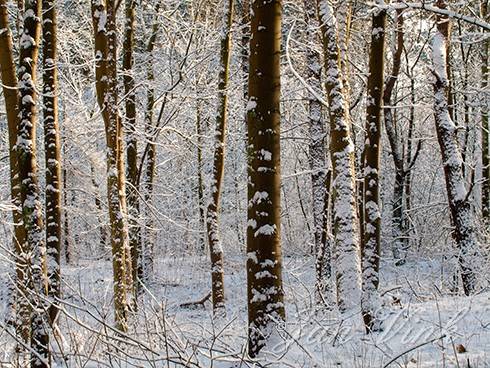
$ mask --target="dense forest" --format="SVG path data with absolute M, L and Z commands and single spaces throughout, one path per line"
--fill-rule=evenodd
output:
M 0 213 L 0 367 L 490 367 L 490 89 L 489 84 L 490 20 L 488 0 L 453 1 L 203 0 L 0 0 Z

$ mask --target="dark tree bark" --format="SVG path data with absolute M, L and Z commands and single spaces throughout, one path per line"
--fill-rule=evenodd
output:
M 46 175 L 45 204 L 46 232 L 46 240 L 48 272 L 48 296 L 53 299 L 61 297 L 61 246 L 62 230 L 61 175 L 61 151 L 58 118 L 58 76 L 56 63 L 57 57 L 57 13 L 55 0 L 42 0 L 43 14 L 43 108 Z M 50 308 L 50 317 L 51 323 L 55 323 L 59 310 L 54 303 Z
M 116 328 L 123 331 L 127 331 L 127 322 L 130 302 L 128 293 L 132 292 L 131 276 L 132 276 L 130 255 L 128 241 L 128 229 L 127 222 L 124 169 L 122 151 L 122 128 L 117 109 L 117 45 L 116 12 L 114 0 L 107 0 L 106 5 L 99 0 L 92 0 L 92 14 L 95 38 L 96 80 L 96 87 L 97 97 L 104 121 L 105 127 L 107 152 L 106 156 L 107 168 L 107 184 L 109 216 L 111 227 L 111 242 L 113 262 L 113 279 L 115 316 Z
M 248 331 L 248 348 L 250 357 L 255 357 L 266 344 L 270 336 L 275 330 L 277 321 L 285 320 L 285 312 L 283 298 L 280 232 L 281 183 L 280 176 L 280 55 L 282 3 L 278 0 L 264 2 L 254 1 L 252 5 L 250 55 L 249 61 L 248 118 L 248 216 L 247 239 Z
M 216 121 L 213 169 L 212 168 L 213 176 L 211 183 L 211 201 L 207 209 L 207 219 L 208 241 L 211 261 L 212 291 L 213 310 L 215 314 L 220 314 L 224 313 L 225 300 L 224 299 L 224 284 L 223 251 L 222 245 L 219 238 L 219 218 L 221 195 L 223 182 L 224 166 L 225 142 L 227 125 L 228 85 L 231 49 L 231 29 L 233 18 L 233 0 L 224 0 L 223 8 L 224 22 L 221 32 L 221 39 L 220 62 L 218 84 L 218 97 L 219 101 Z
M 16 156 L 18 160 L 20 191 L 23 221 L 26 231 L 26 239 L 22 248 L 30 257 L 29 271 L 27 277 L 32 281 L 29 286 L 32 292 L 28 297 L 32 307 L 31 332 L 31 348 L 38 354 L 31 354 L 31 367 L 50 367 L 49 340 L 49 334 L 47 330 L 47 316 L 42 312 L 48 308 L 42 297 L 46 295 L 47 289 L 45 269 L 46 271 L 45 246 L 43 235 L 42 207 L 38 182 L 38 171 L 36 159 L 36 127 L 38 118 L 36 106 L 38 98 L 36 92 L 36 70 L 40 40 L 41 26 L 40 22 L 42 5 L 40 0 L 27 0 L 25 4 L 24 22 L 20 45 L 20 57 L 18 73 L 18 85 L 20 96 L 16 150 Z
M 26 232 L 23 223 L 23 218 L 21 209 L 22 205 L 20 194 L 20 185 L 18 173 L 18 162 L 16 154 L 15 146 L 17 139 L 19 103 L 19 92 L 16 88 L 18 84 L 16 73 L 16 67 L 14 59 L 14 53 L 12 37 L 8 21 L 7 0 L 0 0 L 0 27 L 3 31 L 0 34 L 0 67 L 7 118 L 9 143 L 10 182 L 11 198 L 14 208 L 12 212 L 12 217 L 14 224 L 13 246 L 16 256 L 15 262 L 16 274 L 16 283 L 15 287 L 17 290 L 14 305 L 15 311 L 17 318 L 15 322 L 16 332 L 23 343 L 28 344 L 30 336 L 30 308 L 25 297 L 28 280 L 27 275 L 27 260 L 21 255 L 25 254 L 23 250 L 26 240 Z
M 361 305 L 363 317 L 367 333 L 380 329 L 379 323 L 376 319 L 376 312 L 380 305 L 379 296 L 377 291 L 379 283 L 379 268 L 381 245 L 380 177 L 381 127 L 381 118 L 383 106 L 382 101 L 384 81 L 385 36 L 386 20 L 386 10 L 378 10 L 373 14 L 372 21 L 371 41 L 369 59 L 369 75 L 367 85 L 367 106 L 365 152 L 363 197 L 364 201 L 364 221 L 363 246 L 361 250 L 362 264 L 362 290 Z
M 141 228 L 139 222 L 140 212 L 138 174 L 138 150 L 136 128 L 136 98 L 135 83 L 133 73 L 133 67 L 134 59 L 133 55 L 135 24 L 135 10 L 136 4 L 135 0 L 125 0 L 125 23 L 123 49 L 123 72 L 125 100 L 125 120 L 127 136 L 126 154 L 127 156 L 127 175 L 128 183 L 126 190 L 129 220 L 129 244 L 131 257 L 132 271 L 132 278 L 134 282 L 134 291 L 137 296 L 139 286 L 138 279 L 138 261 L 140 257 L 141 249 Z

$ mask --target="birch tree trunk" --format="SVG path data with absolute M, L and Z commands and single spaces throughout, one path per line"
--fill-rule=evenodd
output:
M 41 26 L 40 22 L 42 5 L 40 0 L 27 0 L 25 4 L 23 31 L 20 42 L 20 57 L 18 73 L 18 86 L 20 95 L 16 149 L 19 171 L 20 194 L 22 206 L 23 221 L 26 231 L 25 243 L 22 248 L 28 254 L 31 273 L 26 276 L 32 280 L 30 284 L 31 292 L 28 297 L 32 307 L 31 334 L 31 348 L 37 354 L 31 354 L 31 367 L 50 367 L 49 336 L 47 329 L 47 319 L 44 311 L 48 308 L 43 299 L 47 292 L 45 280 L 46 272 L 46 249 L 43 238 L 42 207 L 40 200 L 36 156 L 36 127 L 38 118 L 36 107 L 38 98 L 35 90 L 36 86 L 36 71 L 40 39 Z
M 107 152 L 106 156 L 107 164 L 107 182 L 109 217 L 111 226 L 111 243 L 113 259 L 113 269 L 114 277 L 113 284 L 116 328 L 123 331 L 127 331 L 127 322 L 129 309 L 128 296 L 128 290 L 132 290 L 132 285 L 128 285 L 131 273 L 131 265 L 128 244 L 128 229 L 126 219 L 126 209 L 124 179 L 124 168 L 121 147 L 122 141 L 121 137 L 122 131 L 117 109 L 117 49 L 116 12 L 114 0 L 108 0 L 105 7 L 101 0 L 92 0 L 92 13 L 95 35 L 96 82 L 97 96 L 105 125 Z
M 318 13 L 321 25 L 320 29 L 322 34 L 326 77 L 325 83 L 330 109 L 330 151 L 333 167 L 333 190 L 332 197 L 334 212 L 333 226 L 334 240 L 334 249 L 333 262 L 336 266 L 335 274 L 337 293 L 337 302 L 340 311 L 345 312 L 357 308 L 360 303 L 360 282 L 359 237 L 356 196 L 354 150 L 351 133 L 351 126 L 340 66 L 340 56 L 337 29 L 337 22 L 331 6 L 327 0 L 317 0 Z
M 476 275 L 473 268 L 478 258 L 478 245 L 474 227 L 473 215 L 471 210 L 471 206 L 468 200 L 469 194 L 465 186 L 462 167 L 463 163 L 457 137 L 457 129 L 449 114 L 448 103 L 448 92 L 449 84 L 447 70 L 447 53 L 449 38 L 449 18 L 442 15 L 437 15 L 437 30 L 432 42 L 432 54 L 434 82 L 434 114 L 437 134 L 443 162 L 447 193 L 452 222 L 454 228 L 452 233 L 459 251 L 458 261 L 460 266 L 464 292 L 468 295 L 472 294 L 476 287 Z M 437 6 L 445 10 L 447 6 L 445 0 L 437 0 Z
M 385 34 L 386 22 L 386 10 L 376 10 L 372 18 L 371 41 L 369 59 L 369 75 L 367 83 L 367 109 L 364 171 L 364 212 L 365 224 L 363 237 L 364 237 L 362 253 L 362 288 L 361 307 L 367 333 L 380 329 L 379 321 L 376 321 L 376 313 L 380 305 L 379 295 L 377 291 L 379 283 L 379 267 L 381 247 L 381 221 L 380 198 L 380 174 L 381 130 L 382 100 L 384 84 Z M 377 0 L 378 5 L 384 5 L 384 0 Z
M 61 240 L 62 236 L 61 183 L 61 150 L 58 117 L 58 81 L 56 61 L 57 57 L 57 15 L 55 0 L 42 0 L 43 14 L 43 104 L 46 175 L 45 204 L 46 232 L 46 240 L 48 272 L 48 296 L 52 299 L 61 297 Z M 50 323 L 55 323 L 59 311 L 55 302 L 50 308 Z
M 275 330 L 277 321 L 286 319 L 283 301 L 282 270 L 280 235 L 281 182 L 280 177 L 280 58 L 282 2 L 278 0 L 273 0 L 266 2 L 255 0 L 252 5 L 249 69 L 248 110 L 248 213 L 247 240 L 248 334 L 248 348 L 250 357 L 255 357 L 265 345 Z
M 231 34 L 231 29 L 233 17 L 233 0 L 224 0 L 223 7 L 224 22 L 221 32 L 221 40 L 220 61 L 218 85 L 218 106 L 214 142 L 215 140 L 213 169 L 212 170 L 213 176 L 211 183 L 211 201 L 207 209 L 207 223 L 208 241 L 211 261 L 212 291 L 213 310 L 215 314 L 224 312 L 225 303 L 224 296 L 223 248 L 219 238 L 219 217 L 222 183 L 223 185 L 225 144 L 227 124 L 227 93 L 229 74 Z

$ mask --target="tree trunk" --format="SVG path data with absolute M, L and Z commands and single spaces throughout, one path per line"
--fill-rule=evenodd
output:
M 482 59 L 482 65 L 481 70 L 482 78 L 481 85 L 483 93 L 483 102 L 481 108 L 481 119 L 482 160 L 482 216 L 485 223 L 490 223 L 490 154 L 489 150 L 490 132 L 490 126 L 489 113 L 490 109 L 488 93 L 486 96 L 484 91 L 488 90 L 489 82 L 489 71 L 488 67 L 490 50 L 490 38 L 487 37 L 483 42 Z M 488 11 L 488 0 L 481 0 L 481 15 L 487 22 L 490 18 Z
M 340 65 L 340 57 L 337 34 L 337 22 L 331 6 L 327 0 L 317 0 L 317 6 L 320 19 L 323 42 L 324 59 L 327 78 L 325 83 L 327 91 L 330 110 L 330 150 L 333 167 L 333 189 L 332 198 L 334 209 L 333 231 L 334 235 L 334 257 L 333 261 L 336 266 L 337 303 L 341 312 L 346 312 L 356 308 L 360 305 L 359 264 L 359 239 L 356 196 L 354 152 L 354 146 L 352 141 L 350 120 L 347 102 L 345 98 Z
M 213 310 L 215 314 L 224 312 L 225 301 L 224 300 L 224 280 L 223 257 L 223 249 L 219 237 L 219 218 L 221 194 L 223 180 L 225 144 L 227 124 L 227 101 L 230 57 L 231 31 L 233 16 L 233 0 L 224 0 L 224 23 L 221 32 L 221 44 L 218 89 L 218 98 L 219 98 L 214 141 L 215 145 L 214 149 L 213 176 L 211 183 L 211 201 L 207 209 L 207 223 L 208 241 L 211 261 L 212 291 Z
M 58 118 L 58 81 L 56 61 L 57 57 L 57 16 L 55 0 L 42 0 L 43 14 L 43 104 L 46 175 L 45 204 L 46 232 L 46 238 L 48 273 L 48 296 L 53 299 L 61 297 L 61 243 L 62 233 L 61 224 L 62 220 L 61 199 L 61 152 Z M 50 308 L 50 317 L 51 323 L 55 323 L 59 310 L 54 303 Z
M 117 328 L 123 331 L 127 331 L 128 305 L 128 289 L 133 288 L 128 283 L 131 273 L 128 248 L 128 229 L 126 219 L 126 210 L 124 180 L 124 165 L 122 165 L 121 138 L 122 131 L 117 109 L 117 50 L 116 12 L 114 0 L 107 0 L 107 9 L 100 0 L 92 0 L 92 13 L 94 25 L 95 37 L 96 81 L 97 97 L 105 124 L 107 153 L 106 157 L 107 163 L 107 182 L 109 217 L 111 226 L 111 244 L 113 257 L 115 322 Z
M 280 56 L 282 3 L 278 0 L 272 0 L 267 2 L 254 1 L 252 5 L 250 52 L 249 64 L 248 115 L 248 217 L 247 240 L 248 332 L 248 350 L 251 357 L 257 356 L 275 330 L 277 321 L 286 319 L 283 298 L 281 248 L 280 239 L 281 180 L 280 175 Z
M 71 264 L 73 262 L 72 245 L 71 247 L 70 231 L 69 220 L 67 210 L 69 204 L 68 199 L 68 173 L 66 167 L 66 141 L 64 136 L 63 138 L 64 142 L 63 147 L 63 157 L 64 155 L 62 175 L 63 179 L 63 203 L 64 207 L 63 216 L 63 244 L 64 248 L 65 260 L 67 264 Z
M 376 321 L 376 312 L 380 305 L 379 295 L 377 291 L 379 283 L 379 268 L 381 244 L 380 177 L 381 128 L 382 100 L 384 84 L 385 34 L 386 22 L 386 10 L 378 10 L 373 13 L 370 51 L 369 60 L 369 75 L 367 85 L 367 107 L 365 153 L 364 172 L 364 215 L 365 223 L 362 254 L 362 289 L 361 308 L 366 329 L 368 333 L 379 329 L 379 321 Z M 378 0 L 379 5 L 384 5 L 384 0 Z
M 42 5 L 40 0 L 28 0 L 25 5 L 24 22 L 20 45 L 20 57 L 18 73 L 20 99 L 19 108 L 19 120 L 16 153 L 19 170 L 20 194 L 22 206 L 23 221 L 26 231 L 26 240 L 23 246 L 23 251 L 27 253 L 30 258 L 32 284 L 31 282 L 32 294 L 28 297 L 32 306 L 31 335 L 31 348 L 37 354 L 31 354 L 31 367 L 50 367 L 49 340 L 49 334 L 47 330 L 47 316 L 43 313 L 44 308 L 48 308 L 42 297 L 47 293 L 47 286 L 45 282 L 46 272 L 46 250 L 43 238 L 42 208 L 39 189 L 36 156 L 36 127 L 38 118 L 36 108 L 37 101 L 36 86 L 36 71 L 40 39 L 41 26 L 40 22 Z
M 449 40 L 449 20 L 447 16 L 437 15 L 437 31 L 432 42 L 432 51 L 434 83 L 434 111 L 436 130 L 442 156 L 450 211 L 453 225 L 453 237 L 458 247 L 459 253 L 459 262 L 463 284 L 463 288 L 466 295 L 472 294 L 476 287 L 476 275 L 473 268 L 478 256 L 478 245 L 473 222 L 473 216 L 468 198 L 469 194 L 466 189 L 462 169 L 463 164 L 460 149 L 458 144 L 456 127 L 450 116 L 448 106 L 448 90 L 449 84 L 447 70 L 447 47 Z M 445 9 L 447 6 L 445 0 L 437 0 L 438 8 Z
M 136 102 L 135 85 L 133 73 L 133 53 L 135 18 L 135 0 L 125 0 L 125 27 L 123 47 L 123 68 L 125 101 L 127 141 L 126 153 L 127 155 L 127 172 L 128 184 L 126 191 L 129 215 L 129 244 L 131 255 L 132 278 L 134 282 L 134 291 L 137 296 L 139 286 L 138 279 L 138 261 L 140 257 L 141 249 L 141 228 L 139 224 L 140 211 L 140 207 L 138 194 L 139 190 L 138 179 L 138 157 L 136 127 Z
M 155 18 L 152 28 L 152 32 L 147 47 L 147 79 L 149 86 L 147 90 L 147 99 L 145 115 L 145 133 L 149 140 L 147 146 L 146 165 L 144 168 L 144 197 L 146 205 L 151 207 L 153 200 L 153 186 L 156 173 L 156 146 L 154 141 L 155 133 L 155 128 L 153 122 L 153 112 L 155 100 L 154 81 L 155 79 L 153 67 L 154 60 L 153 55 L 153 51 L 158 33 L 159 23 Z M 153 268 L 154 262 L 153 255 L 155 238 L 153 216 L 149 211 L 145 225 L 146 231 L 146 239 L 138 269 L 138 276 L 144 283 L 148 283 L 153 273 Z M 158 14 L 158 4 L 157 9 Z
M 323 234 L 325 230 L 325 217 L 328 218 L 328 211 L 326 211 L 325 200 L 328 196 L 326 183 L 327 169 L 327 146 L 325 129 L 321 102 L 309 92 L 308 98 L 309 130 L 310 140 L 309 149 L 313 203 L 314 242 L 314 246 L 316 261 L 316 283 L 317 302 L 323 301 L 323 295 L 328 284 L 329 272 L 325 272 L 324 268 L 330 268 L 330 258 L 325 255 L 330 254 L 330 252 L 326 250 L 328 237 Z M 321 91 L 321 72 L 322 68 L 320 55 L 312 48 L 308 48 L 306 56 L 307 64 L 306 69 L 309 85 L 317 91 Z M 316 13 L 315 0 L 304 0 L 304 4 L 307 24 L 307 39 L 317 39 L 318 20 Z
M 205 211 L 204 192 L 203 161 L 202 157 L 203 137 L 202 116 L 201 107 L 202 101 L 199 99 L 197 99 L 196 104 L 196 122 L 197 144 L 197 173 L 198 185 L 197 189 L 198 193 L 199 219 L 199 236 L 198 245 L 200 250 L 203 251 L 206 249 L 205 228 L 206 230 L 205 219 L 206 216 Z
M 0 29 L 4 30 L 0 35 L 0 67 L 7 118 L 9 141 L 9 153 L 11 198 L 14 208 L 12 212 L 12 217 L 14 224 L 14 234 L 13 241 L 16 257 L 15 261 L 16 267 L 16 283 L 17 293 L 15 305 L 17 317 L 16 324 L 16 328 L 17 334 L 25 344 L 29 344 L 30 332 L 30 308 L 25 297 L 27 284 L 28 280 L 27 275 L 27 260 L 21 255 L 24 254 L 23 248 L 26 241 L 26 232 L 23 223 L 22 213 L 21 209 L 22 205 L 20 194 L 20 183 L 18 173 L 18 164 L 15 147 L 17 139 L 19 102 L 19 93 L 16 88 L 18 84 L 16 73 L 12 37 L 8 21 L 7 0 L 0 0 Z
M 404 165 L 401 144 L 396 133 L 394 114 L 397 112 L 392 110 L 392 97 L 395 84 L 398 79 L 401 66 L 401 57 L 403 52 L 404 38 L 403 24 L 404 25 L 403 11 L 397 9 L 396 22 L 396 43 L 395 50 L 393 54 L 393 64 L 391 73 L 386 79 L 383 95 L 384 115 L 384 119 L 385 127 L 395 167 L 395 176 L 392 205 L 392 220 L 391 224 L 392 230 L 392 250 L 396 265 L 404 264 L 406 256 L 403 239 L 404 233 L 403 218 L 404 198 L 403 200 L 405 178 Z

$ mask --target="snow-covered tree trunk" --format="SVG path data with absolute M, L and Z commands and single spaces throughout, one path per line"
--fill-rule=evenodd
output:
M 127 134 L 126 139 L 127 174 L 128 184 L 126 187 L 129 221 L 129 243 L 131 258 L 132 277 L 134 282 L 134 291 L 136 294 L 139 287 L 138 278 L 138 261 L 141 250 L 141 228 L 139 223 L 140 211 L 140 207 L 138 193 L 139 189 L 138 180 L 138 150 L 136 130 L 136 98 L 135 83 L 133 73 L 133 53 L 135 22 L 135 10 L 136 4 L 135 0 L 125 0 L 125 19 L 123 49 L 123 76 L 125 100 L 125 126 Z
M 48 296 L 52 299 L 59 298 L 61 294 L 61 249 L 62 227 L 61 178 L 61 150 L 58 117 L 58 77 L 56 61 L 57 57 L 57 13 L 55 0 L 42 0 L 43 14 L 43 24 L 42 29 L 43 37 L 43 113 L 46 172 L 45 207 L 46 229 L 46 240 L 48 272 Z M 59 311 L 55 302 L 50 309 L 50 323 L 55 323 Z
M 211 200 L 207 209 L 207 228 L 209 249 L 211 261 L 212 293 L 213 309 L 214 313 L 223 313 L 225 304 L 224 295 L 223 249 L 219 237 L 219 218 L 221 194 L 224 170 L 224 164 L 225 144 L 227 124 L 227 113 L 229 69 L 231 50 L 231 29 L 233 18 L 233 0 L 223 0 L 223 25 L 220 33 L 221 37 L 221 42 L 218 84 L 218 107 L 214 139 L 214 157 L 212 170 L 211 191 Z
M 365 152 L 363 197 L 364 201 L 364 217 L 365 223 L 361 253 L 362 259 L 362 290 L 361 305 L 363 317 L 367 332 L 379 329 L 378 321 L 376 321 L 376 312 L 380 305 L 378 292 L 379 278 L 379 267 L 381 247 L 381 220 L 380 197 L 380 174 L 381 130 L 382 100 L 384 84 L 385 34 L 386 22 L 386 10 L 375 10 L 372 17 L 371 40 L 369 59 L 369 72 L 367 84 L 367 104 Z M 384 5 L 384 0 L 378 0 L 377 5 Z
M 70 221 L 67 209 L 69 205 L 68 192 L 68 172 L 66 168 L 67 158 L 66 152 L 67 152 L 66 146 L 67 146 L 66 138 L 65 134 L 62 134 L 62 148 L 63 150 L 62 155 L 63 159 L 62 163 L 63 195 L 62 194 L 63 202 L 63 224 L 62 228 L 63 232 L 63 250 L 66 264 L 71 264 L 73 260 L 72 247 L 72 243 L 70 235 Z
M 490 153 L 489 149 L 490 145 L 490 122 L 489 118 L 490 110 L 490 98 L 488 90 L 489 82 L 489 68 L 488 68 L 490 49 L 490 38 L 487 31 L 487 37 L 483 42 L 481 54 L 482 59 L 481 76 L 482 100 L 481 111 L 482 159 L 482 192 L 481 196 L 482 204 L 482 213 L 483 221 L 490 224 Z M 490 15 L 488 11 L 488 1 L 482 0 L 480 6 L 481 17 L 486 21 L 490 21 Z
M 442 156 L 448 199 L 452 222 L 454 228 L 452 233 L 459 251 L 459 262 L 463 284 L 463 288 L 466 295 L 472 294 L 476 287 L 476 276 L 474 268 L 478 258 L 478 245 L 474 227 L 474 221 L 470 203 L 468 199 L 469 195 L 465 186 L 462 167 L 463 163 L 457 137 L 457 129 L 449 114 L 448 103 L 448 90 L 449 84 L 447 70 L 447 48 L 449 40 L 449 18 L 442 15 L 437 15 L 437 29 L 432 41 L 432 55 L 434 83 L 434 115 L 437 135 Z M 447 6 L 445 0 L 437 0 L 438 8 L 445 9 Z
M 328 217 L 328 205 L 325 206 L 326 191 L 330 189 L 326 187 L 327 163 L 327 147 L 325 127 L 321 102 L 310 92 L 307 97 L 308 101 L 308 116 L 310 141 L 309 146 L 309 159 L 310 163 L 313 207 L 314 241 L 314 248 L 316 260 L 316 273 L 315 290 L 318 302 L 323 300 L 323 294 L 327 285 L 331 275 L 330 262 L 330 249 L 328 249 L 328 235 L 323 233 L 326 231 L 325 224 Z M 306 71 L 308 84 L 314 89 L 318 91 L 322 91 L 321 80 L 321 75 L 322 67 L 320 54 L 314 48 L 310 47 L 306 53 Z M 306 35 L 308 39 L 317 39 L 318 21 L 315 0 L 304 0 L 304 5 L 307 27 L 307 31 Z
M 155 18 L 152 28 L 152 33 L 148 42 L 146 50 L 147 58 L 146 65 L 147 81 L 148 85 L 145 115 L 145 134 L 148 138 L 146 157 L 144 164 L 143 173 L 144 201 L 148 206 L 152 206 L 153 200 L 153 187 L 156 174 L 156 146 L 154 141 L 155 133 L 155 128 L 153 120 L 153 115 L 155 100 L 155 95 L 154 84 L 155 80 L 154 69 L 154 59 L 153 52 L 157 37 L 159 28 L 159 23 Z M 149 282 L 153 274 L 153 270 L 154 260 L 153 255 L 155 239 L 153 214 L 148 210 L 145 226 L 145 240 L 140 257 L 138 272 L 138 276 L 140 280 L 145 283 Z M 158 12 L 158 5 L 156 11 Z
M 43 301 L 47 290 L 46 277 L 46 249 L 43 236 L 42 207 L 38 182 L 38 171 L 36 157 L 36 136 L 37 114 L 36 71 L 39 48 L 41 27 L 40 21 L 42 5 L 40 0 L 27 0 L 25 4 L 23 31 L 21 36 L 18 75 L 18 85 L 20 96 L 16 150 L 16 155 L 18 162 L 23 221 L 26 231 L 26 239 L 21 248 L 28 258 L 31 273 L 26 276 L 30 281 L 31 294 L 27 294 L 32 307 L 31 326 L 31 348 L 35 353 L 31 354 L 31 367 L 50 367 L 49 340 L 49 334 L 47 330 L 47 316 L 45 312 L 49 306 Z
M 401 144 L 395 128 L 395 123 L 392 108 L 392 96 L 396 81 L 397 82 L 401 66 L 401 59 L 403 51 L 404 37 L 403 25 L 404 21 L 402 10 L 397 10 L 396 17 L 396 43 L 393 55 L 393 66 L 390 74 L 386 79 L 383 95 L 384 115 L 384 123 L 395 167 L 395 177 L 393 193 L 391 226 L 392 230 L 392 250 L 395 261 L 398 265 L 404 263 L 406 256 L 403 239 L 404 233 L 403 221 L 404 203 L 404 185 L 405 181 L 404 160 L 402 153 Z
M 94 26 L 95 40 L 96 80 L 97 97 L 105 124 L 106 138 L 107 184 L 109 216 L 111 227 L 111 244 L 113 257 L 115 322 L 117 328 L 123 331 L 127 331 L 127 321 L 129 309 L 128 298 L 128 291 L 133 286 L 128 284 L 131 274 L 128 241 L 128 228 L 126 218 L 126 212 L 123 157 L 120 146 L 122 142 L 122 130 L 117 108 L 117 47 L 116 12 L 114 0 L 108 0 L 105 7 L 101 0 L 92 0 L 92 13 Z
M 248 314 L 248 349 L 250 357 L 255 357 L 274 333 L 278 322 L 285 319 L 285 311 L 283 301 L 282 272 L 282 262 L 280 238 L 281 179 L 280 174 L 280 63 L 282 3 L 278 0 L 265 1 L 255 0 L 252 4 L 249 69 L 248 110 L 248 200 L 247 258 Z
M 325 80 L 330 110 L 330 150 L 333 167 L 333 192 L 332 197 L 334 212 L 333 228 L 334 240 L 334 247 L 333 262 L 336 266 L 335 273 L 337 293 L 337 301 L 340 311 L 345 312 L 357 308 L 360 303 L 360 283 L 359 236 L 356 197 L 354 151 L 348 107 L 345 99 L 340 66 L 340 57 L 337 34 L 337 22 L 331 6 L 328 0 L 317 0 L 318 11 L 320 19 L 323 42 L 326 82 Z
M 17 290 L 13 306 L 15 309 L 16 319 L 15 323 L 17 335 L 23 343 L 28 344 L 30 336 L 30 309 L 28 301 L 25 297 L 27 284 L 27 261 L 24 255 L 23 249 L 26 239 L 25 227 L 23 225 L 22 211 L 21 210 L 22 204 L 20 196 L 20 185 L 18 173 L 18 161 L 16 155 L 15 145 L 17 140 L 19 92 L 16 88 L 18 84 L 16 73 L 16 67 L 14 59 L 14 52 L 11 32 L 8 21 L 7 0 L 0 0 L 0 50 L 0 68 L 2 85 L 7 117 L 9 145 L 10 180 L 11 198 L 14 208 L 12 212 L 12 218 L 14 222 L 13 248 L 15 251 L 16 285 L 13 285 Z

